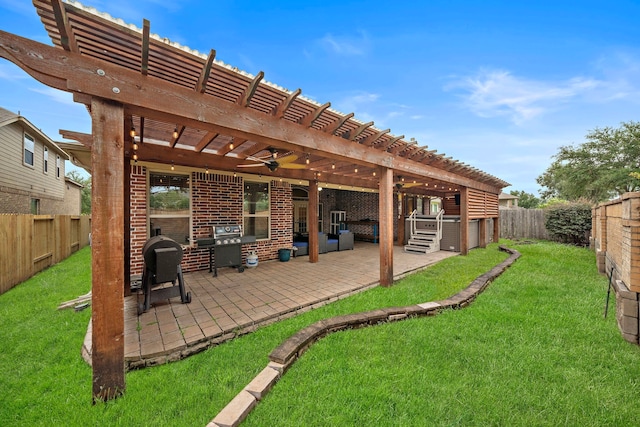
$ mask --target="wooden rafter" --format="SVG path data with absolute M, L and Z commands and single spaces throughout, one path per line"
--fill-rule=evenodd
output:
M 217 150 L 217 154 L 220 155 L 225 155 L 233 150 L 247 141 L 246 139 L 238 138 L 232 138 L 230 143 Z
M 143 27 L 141 49 L 141 73 L 144 75 L 148 75 L 149 57 L 150 28 L 150 21 L 146 19 L 143 19 Z
M 354 116 L 354 115 L 353 111 L 333 123 L 327 126 L 323 129 L 324 132 L 329 134 L 333 134 L 348 120 Z
M 194 89 L 200 93 L 205 93 L 212 66 L 217 52 L 213 49 L 211 49 L 207 59 L 201 71 L 201 73 L 197 83 Z
M 390 147 L 398 141 L 402 140 L 404 137 L 404 135 L 400 135 L 392 138 L 385 142 L 378 145 L 378 148 L 388 151 L 389 147 Z
M 308 128 L 312 126 L 314 121 L 327 109 L 331 106 L 331 102 L 327 102 L 317 108 L 311 113 L 301 119 L 300 122 L 301 125 Z
M 290 107 L 294 101 L 301 93 L 301 89 L 296 89 L 295 91 L 290 93 L 275 109 L 272 114 L 278 119 L 283 118 L 286 112 Z
M 249 85 L 244 91 L 242 95 L 238 100 L 238 105 L 245 107 L 249 106 L 251 99 L 254 95 L 257 88 L 260 82 L 264 77 L 264 72 L 260 71 Z
M 176 126 L 176 129 L 174 130 L 174 134 L 178 133 L 176 134 L 178 135 L 172 135 L 172 140 L 171 138 L 170 145 L 171 147 L 175 147 L 175 146 L 182 135 L 185 129 L 185 126 L 180 125 L 182 126 Z
M 347 132 L 346 139 L 348 139 L 351 141 L 355 141 L 358 136 L 368 128 L 372 126 L 373 126 L 374 122 L 370 120 L 370 122 L 362 124 L 357 128 L 349 132 Z
M 386 129 L 378 132 L 369 136 L 362 141 L 361 144 L 367 146 L 373 146 L 378 139 L 384 135 L 390 132 L 390 129 Z
M 79 52 L 78 46 L 72 29 L 69 23 L 68 16 L 62 0 L 53 0 L 52 5 L 55 19 L 60 35 L 61 44 L 64 50 L 74 52 Z
M 195 149 L 196 152 L 201 152 L 219 135 L 217 134 L 219 133 L 210 131 L 196 144 Z

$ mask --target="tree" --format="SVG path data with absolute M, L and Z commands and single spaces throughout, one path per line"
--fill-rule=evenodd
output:
M 524 191 L 511 190 L 510 193 L 512 195 L 518 197 L 518 206 L 524 208 L 533 209 L 538 208 L 541 202 L 539 198 L 532 194 Z
M 640 123 L 631 121 L 620 124 L 620 128 L 615 128 L 606 127 L 602 129 L 597 128 L 588 134 L 585 142 L 577 146 L 561 146 L 549 168 L 536 180 L 539 184 L 547 189 L 540 192 L 544 198 L 556 197 L 572 201 L 585 198 L 593 203 L 603 201 L 630 191 L 637 191 L 640 186 Z
M 83 187 L 81 190 L 81 214 L 91 214 L 91 177 L 85 177 L 81 175 L 76 171 L 71 171 L 66 174 L 66 177 L 82 185 Z

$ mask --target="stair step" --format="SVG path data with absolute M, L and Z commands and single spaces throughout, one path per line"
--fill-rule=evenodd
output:
M 438 231 L 436 230 L 424 229 L 416 229 L 414 232 L 415 235 L 437 235 L 438 233 Z
M 408 244 L 410 245 L 427 246 L 435 244 L 435 240 L 431 239 L 427 240 L 423 239 L 409 239 Z

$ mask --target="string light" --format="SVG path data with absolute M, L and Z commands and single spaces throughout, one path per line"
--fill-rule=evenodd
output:
M 308 165 L 310 162 L 309 155 L 307 155 L 306 158 L 305 163 Z
M 177 125 L 174 129 L 173 134 L 173 138 L 176 139 L 178 138 L 178 132 Z
M 232 141 L 229 145 L 229 149 L 232 150 L 234 149 L 234 145 Z
M 354 170 L 354 173 L 358 173 L 358 169 L 357 166 Z
M 205 173 L 208 174 L 209 174 L 209 171 L 208 166 L 205 166 Z
M 135 141 L 132 146 L 132 147 L 134 151 L 137 150 L 138 150 L 138 145 Z
M 134 138 L 136 134 L 135 128 L 132 124 L 132 126 L 129 133 L 132 139 L 133 138 Z
M 336 165 L 335 167 L 335 163 L 332 163 L 332 169 L 335 169 Z
M 173 160 L 171 164 L 171 169 L 172 171 L 175 170 L 174 164 Z

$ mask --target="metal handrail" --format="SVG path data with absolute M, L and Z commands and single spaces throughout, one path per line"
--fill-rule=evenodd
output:
M 442 228 L 444 212 L 444 209 L 441 209 L 435 217 L 436 225 L 436 230 L 438 241 L 442 239 Z M 418 220 L 417 215 L 417 210 L 415 210 L 409 215 L 410 227 L 410 232 L 412 236 L 416 234 L 417 227 L 416 226 Z

